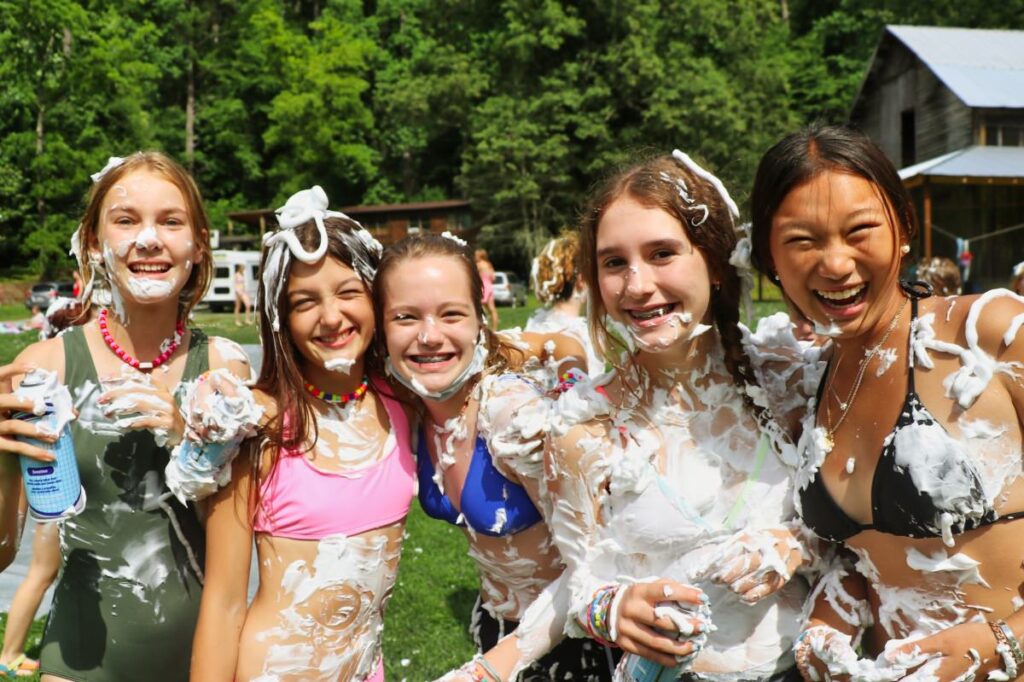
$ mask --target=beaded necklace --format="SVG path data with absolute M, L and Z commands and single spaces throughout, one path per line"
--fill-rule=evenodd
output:
M 308 381 L 303 383 L 306 389 L 313 396 L 330 403 L 343 405 L 361 399 L 366 393 L 368 389 L 368 380 L 365 375 L 357 388 L 349 393 L 337 394 L 321 390 Z
M 149 362 L 143 362 L 132 356 L 119 345 L 113 338 L 108 326 L 108 309 L 104 308 L 100 311 L 98 318 L 98 324 L 104 341 L 117 357 L 130 366 L 143 371 L 151 370 L 165 363 L 179 347 L 184 333 L 184 325 L 181 319 L 177 321 L 173 337 L 166 339 L 161 345 L 162 351 L 156 358 Z

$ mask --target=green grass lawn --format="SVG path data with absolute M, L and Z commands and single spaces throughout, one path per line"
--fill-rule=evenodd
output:
M 416 681 L 433 679 L 471 658 L 474 649 L 468 630 L 470 614 L 478 589 L 475 568 L 466 555 L 466 542 L 461 532 L 447 524 L 428 518 L 414 501 L 407 523 L 407 535 L 397 581 L 385 620 L 384 643 L 386 679 Z M 255 327 L 235 327 L 232 314 L 214 314 L 202 312 L 196 314 L 195 324 L 211 334 L 231 338 L 241 343 L 259 343 Z M 532 295 L 526 307 L 515 308 L 499 307 L 500 327 L 523 327 L 537 304 Z M 0 363 L 8 363 L 19 350 L 35 339 L 34 332 L 0 337 Z M 38 655 L 38 640 L 44 623 L 42 618 L 35 623 L 29 638 L 29 656 Z M 779 300 L 755 304 L 756 318 L 784 309 Z
M 31 311 L 22 304 L 18 303 L 12 304 L 0 304 L 0 321 L 25 320 L 31 316 Z

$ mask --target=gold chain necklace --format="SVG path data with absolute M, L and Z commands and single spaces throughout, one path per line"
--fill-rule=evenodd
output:
M 825 443 L 829 452 L 834 446 L 834 435 L 848 416 L 863 380 L 868 365 L 871 359 L 880 353 L 882 348 L 896 328 L 909 300 L 905 299 L 903 304 L 895 316 L 878 344 L 866 350 L 859 364 L 852 388 L 845 401 L 840 400 L 833 383 L 837 372 L 833 372 L 829 378 L 829 388 L 833 394 L 839 406 L 841 414 L 833 426 L 828 394 L 825 395 L 826 424 L 826 434 Z M 838 369 L 839 360 L 836 364 Z

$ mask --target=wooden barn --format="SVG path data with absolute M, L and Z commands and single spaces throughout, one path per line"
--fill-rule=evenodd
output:
M 885 29 L 851 109 L 849 121 L 871 136 L 895 163 L 916 204 L 921 230 L 915 248 L 915 254 L 945 256 L 969 266 L 967 291 L 1007 285 L 1013 265 L 1024 259 L 1024 31 L 967 29 L 891 25 Z
M 451 232 L 472 242 L 475 236 L 471 216 L 470 201 L 461 199 L 399 204 L 346 206 L 333 209 L 344 213 L 359 222 L 385 246 L 395 242 L 410 234 Z M 219 236 L 222 247 L 229 248 L 239 245 L 244 248 L 259 249 L 261 236 L 265 231 L 276 227 L 276 217 L 273 209 L 257 209 L 228 213 L 227 233 Z

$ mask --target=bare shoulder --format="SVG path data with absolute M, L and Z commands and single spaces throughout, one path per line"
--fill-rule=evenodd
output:
M 248 381 L 251 376 L 251 368 L 248 356 L 240 344 L 224 337 L 209 336 L 209 363 L 210 369 L 227 369 L 240 378 Z
M 275 398 L 263 390 L 252 388 L 253 396 L 259 406 L 263 408 L 263 414 L 260 420 L 261 427 L 273 421 L 278 416 L 278 404 Z
M 567 335 L 555 333 L 522 332 L 521 338 L 529 347 L 531 355 L 542 358 L 553 357 L 557 359 L 563 359 L 571 357 L 580 358 L 586 357 L 585 351 L 579 341 Z
M 65 363 L 64 345 L 62 339 L 58 337 L 34 343 L 22 350 L 15 359 L 13 364 L 22 366 L 27 369 L 38 368 L 56 372 L 62 377 Z
M 937 338 L 971 346 L 976 345 L 990 355 L 998 357 L 1009 353 L 1017 358 L 1024 358 L 1024 339 L 1020 338 L 1021 329 L 1024 324 L 1024 298 L 1006 289 L 993 289 L 983 294 L 942 298 L 933 305 Z

